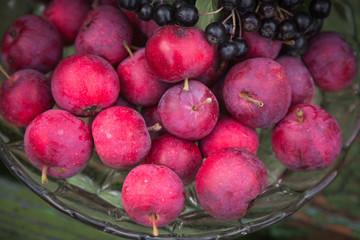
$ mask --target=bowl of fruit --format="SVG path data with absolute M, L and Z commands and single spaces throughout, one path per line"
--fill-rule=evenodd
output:
M 21 9 L 9 3 L 2 11 L 11 13 L 16 7 L 18 12 L 4 22 L 1 46 L 0 133 L 1 159 L 11 172 L 34 192 L 55 208 L 71 217 L 101 230 L 121 237 L 143 239 L 208 239 L 233 238 L 248 234 L 271 225 L 294 213 L 336 178 L 348 151 L 360 131 L 360 78 L 358 71 L 360 3 L 353 1 L 305 0 L 159 0 L 150 1 L 132 0 L 82 0 L 20 1 Z

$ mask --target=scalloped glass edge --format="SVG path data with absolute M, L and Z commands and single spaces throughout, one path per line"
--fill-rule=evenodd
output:
M 29 174 L 13 153 L 12 154 L 9 147 L 0 137 L 0 155 L 1 159 L 8 169 L 22 182 L 29 188 L 54 208 L 68 215 L 73 218 L 105 232 L 115 235 L 128 238 L 145 239 L 192 239 L 196 238 L 207 239 L 230 238 L 248 234 L 255 231 L 262 229 L 282 220 L 295 212 L 332 182 L 338 174 L 339 170 L 345 159 L 347 153 L 360 131 L 360 116 L 357 116 L 355 123 L 343 146 L 342 152 L 338 160 L 332 166 L 325 170 L 325 175 L 315 185 L 308 189 L 302 189 L 298 191 L 293 189 L 289 190 L 298 194 L 296 199 L 284 205 L 279 209 L 268 214 L 266 216 L 255 219 L 248 219 L 243 222 L 242 219 L 234 223 L 235 227 L 230 225 L 220 230 L 215 228 L 213 231 L 202 231 L 205 233 L 181 233 L 181 224 L 175 223 L 170 226 L 170 230 L 164 231 L 160 228 L 160 236 L 155 238 L 151 234 L 151 229 L 143 227 L 140 232 L 121 227 L 121 223 L 117 224 L 110 223 L 98 218 L 90 216 L 84 212 L 74 208 L 68 205 L 63 201 L 45 185 L 42 185 Z M 284 170 L 278 177 L 265 191 L 262 195 L 274 191 L 287 191 L 285 187 L 280 185 L 282 178 L 292 173 Z M 343 17 L 350 19 L 354 16 L 354 9 L 352 9 L 348 1 L 342 1 L 344 10 Z M 360 101 L 359 89 L 360 81 L 359 72 L 357 78 L 352 85 L 355 89 L 355 100 Z M 356 44 L 355 49 L 359 55 L 360 43 L 356 33 L 352 39 Z M 58 187 L 72 185 L 65 180 L 55 180 L 60 183 Z M 187 218 L 191 213 L 179 216 L 180 221 Z M 327 99 L 325 94 L 320 105 L 324 105 Z M 353 21 L 351 25 L 356 32 L 356 22 Z M 206 212 L 199 215 L 201 216 L 207 216 Z M 176 228 L 180 228 L 178 232 L 174 232 Z M 359 108 L 360 102 L 355 107 Z

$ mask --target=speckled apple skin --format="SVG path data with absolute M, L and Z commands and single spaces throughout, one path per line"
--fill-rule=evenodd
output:
M 145 106 L 152 106 L 157 104 L 164 93 L 171 85 L 170 84 L 160 80 L 157 76 L 153 74 L 148 65 L 145 58 L 145 49 L 143 48 L 138 50 L 134 53 L 133 57 L 128 57 L 121 62 L 117 68 L 117 72 L 119 77 L 121 88 L 120 92 L 122 96 L 132 103 L 136 105 Z
M 195 78 L 205 72 L 210 66 L 212 62 L 214 53 L 214 48 L 211 44 L 207 42 L 204 32 L 198 28 L 186 27 L 182 27 L 174 25 L 169 25 L 157 29 L 150 37 L 146 45 L 145 52 L 147 63 L 156 75 L 164 81 L 169 82 L 178 82 L 186 78 Z
M 194 142 L 181 139 L 174 136 L 170 134 L 166 134 L 152 141 L 152 145 L 151 149 L 144 162 L 144 163 L 162 165 L 168 167 L 174 171 L 178 175 L 185 185 L 187 185 L 194 181 L 196 174 L 202 163 L 202 157 L 201 153 L 199 149 Z
M 159 101 L 158 108 L 159 115 L 164 128 L 170 133 L 185 140 L 195 140 L 203 138 L 210 133 L 215 126 L 219 115 L 219 108 L 218 103 L 213 93 L 203 84 L 197 81 L 191 80 L 193 81 L 189 81 L 189 91 L 183 91 L 184 84 L 180 83 L 167 90 Z M 211 98 L 213 102 L 204 104 L 196 112 L 191 108 L 205 101 L 207 98 Z
M 1 48 L 1 58 L 6 67 L 12 71 L 16 71 L 21 69 L 30 68 L 37 70 L 43 73 L 46 73 L 54 69 L 62 57 L 63 45 L 61 36 L 53 24 L 42 17 L 35 15 L 25 15 L 20 17 L 8 28 L 3 37 Z
M 239 63 L 232 67 L 226 76 L 223 88 L 223 96 L 226 107 L 230 114 L 237 120 L 244 124 L 253 128 L 266 128 L 274 125 L 284 117 L 287 112 L 291 102 L 291 86 L 286 72 L 280 64 L 269 58 L 252 58 Z M 263 102 L 262 108 L 238 95 L 243 92 L 247 92 L 251 94 L 252 98 Z
M 51 109 L 41 114 L 30 123 L 26 130 L 24 138 L 24 145 L 26 154 L 30 162 L 40 169 L 44 166 L 48 166 L 48 174 L 56 178 L 67 178 L 75 175 L 82 171 L 86 166 L 91 156 L 93 148 L 93 142 L 90 127 L 84 122 L 65 110 Z
M 86 53 L 100 56 L 108 61 L 111 65 L 116 66 L 129 54 L 123 44 L 125 40 L 130 47 L 132 40 L 132 31 L 130 23 L 126 16 L 117 8 L 107 5 L 102 5 L 90 11 L 86 17 L 75 40 L 75 45 L 76 53 L 80 54 L 84 54 Z
M 87 14 L 91 9 L 91 5 L 90 1 L 86 0 L 55 0 L 47 4 L 43 12 L 43 16 L 55 25 L 63 39 L 64 43 L 68 45 L 74 42 L 82 23 L 85 18 Z
M 61 61 L 52 74 L 52 83 L 51 85 L 52 93 L 56 103 L 63 109 L 69 111 L 78 116 L 94 116 L 102 110 L 113 105 L 117 99 L 120 91 L 120 83 L 115 69 L 105 60 L 99 56 L 87 54 L 81 55 L 73 55 L 66 58 Z
M 54 100 L 51 93 L 50 81 L 44 74 L 32 69 L 24 69 L 16 72 L 10 76 L 11 80 L 7 79 L 5 81 L 2 85 L 0 91 L 0 113 L 6 120 L 15 125 L 25 127 L 36 117 L 43 112 L 51 108 L 54 104 Z
M 312 100 L 315 94 L 315 84 L 313 79 L 308 69 L 304 64 L 300 58 L 289 56 L 281 56 L 275 60 L 284 68 L 288 75 L 290 82 L 292 90 L 292 94 L 291 105 L 304 104 L 309 104 Z
M 127 107 L 115 106 L 104 110 L 95 117 L 92 126 L 92 132 L 95 144 L 96 150 L 102 162 L 108 166 L 117 169 L 127 169 L 134 166 L 144 159 L 150 150 L 151 146 L 151 141 L 149 133 L 146 127 L 145 122 L 141 115 L 135 110 Z
M 279 41 L 274 41 L 273 39 L 269 38 L 265 38 L 260 35 L 259 32 L 249 32 L 243 31 L 243 38 L 247 41 L 248 45 L 248 52 L 246 56 L 246 58 L 257 58 L 261 57 L 275 59 L 278 55 L 281 49 L 282 45 L 283 44 Z
M 337 122 L 330 114 L 317 105 L 305 104 L 293 106 L 290 110 L 288 114 L 277 124 L 273 131 L 272 138 L 272 146 L 275 154 L 279 161 L 290 170 L 299 171 L 305 171 L 320 170 L 326 168 L 335 162 L 341 151 L 342 145 L 342 135 L 341 130 Z M 297 109 L 301 109 L 304 114 L 304 119 L 303 123 L 298 123 L 298 118 L 295 112 Z
M 184 207 L 185 199 L 185 190 L 182 182 L 175 172 L 164 166 L 149 164 L 143 164 L 131 170 L 125 179 L 122 190 L 122 203 L 127 214 L 136 222 L 142 225 L 152 227 L 152 221 L 149 215 L 155 213 L 157 217 L 156 224 L 159 227 L 164 226 L 174 221 L 180 214 Z
M 211 133 L 199 141 L 199 147 L 202 153 L 205 158 L 218 150 L 228 147 L 235 147 L 244 149 L 256 154 L 259 144 L 259 138 L 256 130 L 245 125 L 228 116 L 226 116 L 219 119 Z
M 350 85 L 355 78 L 358 71 L 358 62 L 356 53 L 349 45 L 341 34 L 334 32 L 326 31 L 328 32 L 322 32 L 310 39 L 308 49 L 303 58 L 305 64 L 311 73 L 317 86 L 323 90 L 334 92 L 343 90 Z
M 253 200 L 265 190 L 268 178 L 266 168 L 260 159 L 253 154 L 245 150 L 231 147 L 222 149 L 212 154 L 204 161 L 197 174 L 195 182 L 196 193 L 202 207 L 214 218 L 226 221 L 234 221 L 244 216 L 250 206 L 249 205 Z

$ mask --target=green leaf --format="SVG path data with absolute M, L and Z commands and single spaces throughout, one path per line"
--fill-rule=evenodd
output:
M 199 14 L 208 13 L 214 12 L 214 11 L 218 10 L 219 0 L 197 0 L 196 2 L 196 6 L 199 12 Z M 195 27 L 205 30 L 205 29 L 209 23 L 216 21 L 218 21 L 221 17 L 221 11 L 220 13 L 208 15 L 200 15 L 198 23 L 195 26 Z

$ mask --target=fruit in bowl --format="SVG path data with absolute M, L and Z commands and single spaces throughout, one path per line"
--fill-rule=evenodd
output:
M 57 206 L 72 213 L 75 217 L 117 235 L 132 237 L 147 236 L 196 238 L 220 235 L 234 236 L 253 231 L 253 226 L 263 227 L 296 211 L 300 205 L 329 183 L 341 162 L 340 148 L 349 148 L 359 116 L 356 107 L 349 108 L 349 103 L 358 103 L 358 95 L 350 93 L 357 83 L 358 62 L 354 49 L 340 34 L 328 31 L 318 33 L 329 11 L 316 0 L 303 4 L 270 1 L 245 6 L 245 1 L 161 1 L 147 2 L 119 0 L 115 6 L 109 2 L 97 1 L 82 22 L 75 43 L 75 51 L 57 62 L 44 82 L 51 86 L 51 94 L 57 105 L 42 110 L 25 125 L 9 124 L 7 112 L 2 111 L 2 126 L 11 126 L 13 132 L 1 142 L 13 155 L 5 155 L 5 162 L 33 189 Z M 137 32 L 151 19 L 158 25 L 150 32 L 143 32 L 139 39 L 130 26 L 138 24 Z M 13 141 L 24 139 L 26 157 L 23 151 L 13 148 Z M 110 14 L 114 13 L 122 24 L 108 25 Z M 86 129 L 86 138 L 73 128 L 77 124 Z M 8 85 L 16 85 L 15 74 L 8 77 Z M 3 38 L 15 37 L 12 30 L 7 30 Z M 344 114 L 350 123 L 344 124 L 342 114 L 345 108 L 350 110 Z M 61 113 L 62 120 L 50 118 L 55 113 Z M 4 88 L 0 96 L 8 95 L 10 87 Z M 110 57 L 120 52 L 122 56 L 115 61 Z M 147 43 L 134 46 L 147 36 Z M 124 33 L 114 37 L 110 37 L 123 29 Z M 324 49 L 339 49 L 330 54 Z M 199 82 L 205 76 L 212 81 Z M 314 94 L 315 88 L 323 94 Z M 31 95 L 25 88 L 23 94 Z M 70 121 L 77 123 L 60 125 Z M 285 213 L 278 217 L 283 208 Z M 285 196 L 284 188 L 290 194 Z M 32 60 L 38 61 L 35 54 Z

